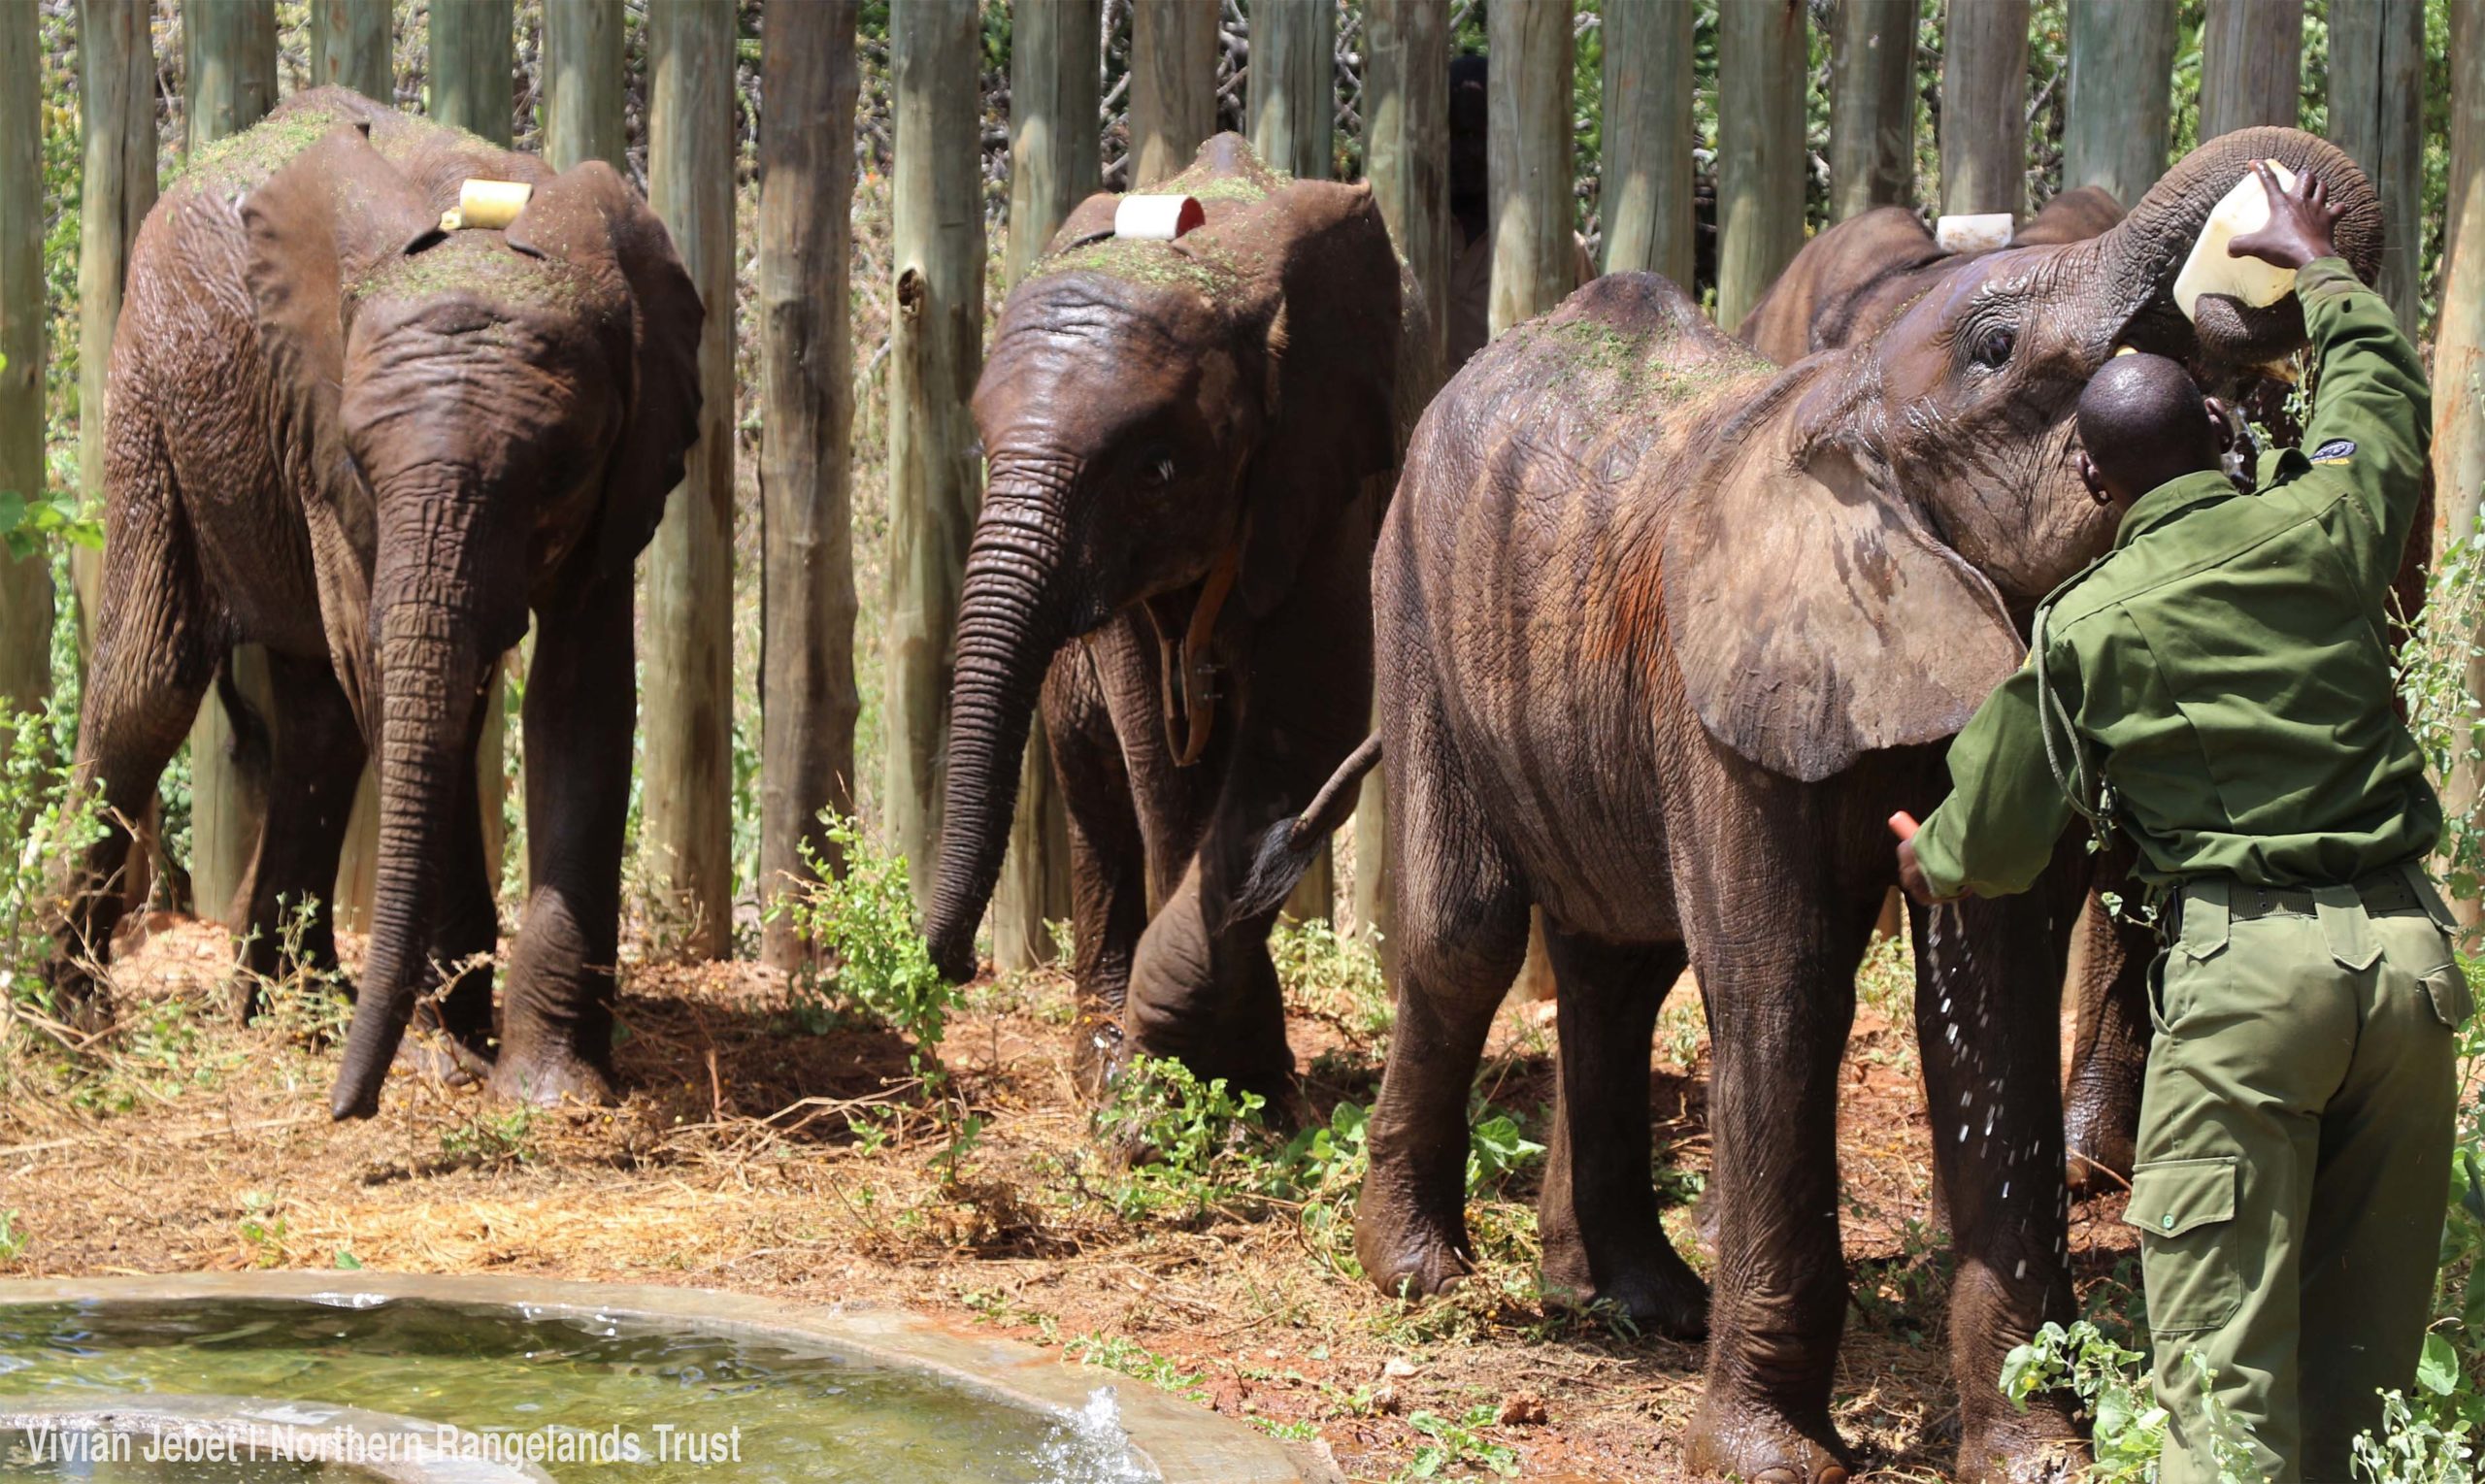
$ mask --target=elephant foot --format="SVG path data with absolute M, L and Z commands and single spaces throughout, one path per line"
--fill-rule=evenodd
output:
M 1356 1255 L 1367 1276 L 1384 1295 L 1408 1299 L 1436 1296 L 1454 1285 L 1472 1270 L 1471 1246 L 1462 1222 L 1437 1222 L 1393 1211 L 1387 1202 L 1365 1199 L 1355 1227 Z
M 567 1051 L 527 1053 L 506 1045 L 490 1071 L 485 1087 L 495 1097 L 541 1106 L 555 1106 L 572 1101 L 585 1105 L 608 1105 L 620 1101 L 609 1071 Z
M 453 1087 L 470 1087 L 486 1080 L 493 1067 L 490 1059 L 437 1029 L 426 1031 L 418 1029 L 411 1031 L 400 1044 L 396 1062 L 418 1076 Z
M 1845 1484 L 1850 1475 L 1841 1443 L 1824 1416 L 1807 1427 L 1765 1406 L 1749 1403 L 1721 1403 L 1712 1397 L 1706 1400 L 1684 1435 L 1684 1461 L 1694 1477 L 1734 1478 L 1752 1484 Z
M 1683 1342 L 1698 1342 L 1707 1336 L 1708 1287 L 1668 1247 L 1597 1282 L 1582 1252 L 1549 1243 L 1541 1268 L 1547 1302 L 1581 1310 L 1604 1307 L 1619 1311 L 1637 1328 Z
M 2074 1102 L 2066 1113 L 2066 1178 L 2074 1199 L 2086 1199 L 2128 1187 L 2135 1158 L 2136 1113 L 2106 1105 L 2104 1100 L 2081 1099 Z
M 2007 1413 L 1980 1422 L 1971 1419 L 1964 1428 L 1955 1476 L 1962 1484 L 2069 1484 L 2087 1475 L 2092 1458 L 2068 1415 L 2047 1406 L 2041 1399 L 2032 1402 L 2029 1414 Z

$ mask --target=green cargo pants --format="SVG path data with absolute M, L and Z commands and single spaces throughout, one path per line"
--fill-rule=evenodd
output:
M 2352 1438 L 2379 1425 L 2378 1389 L 2411 1387 L 2437 1264 L 2452 1138 L 2455 1030 L 2471 1009 L 2467 983 L 2449 946 L 2447 910 L 2412 866 L 2347 886 L 2294 893 L 2258 889 L 2223 877 L 2188 882 L 2180 893 L 2175 939 L 2157 965 L 2152 993 L 2157 1037 L 2149 1056 L 2129 1220 L 2143 1231 L 2141 1257 L 2158 1397 L 2172 1414 L 2161 1478 L 2169 1484 L 2221 1477 L 2192 1350 L 2212 1368 L 2215 1399 L 2251 1435 L 2258 1474 L 2275 1481 L 2349 1481 Z

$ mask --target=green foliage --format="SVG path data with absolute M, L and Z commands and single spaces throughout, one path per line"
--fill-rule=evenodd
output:
M 56 540 L 90 549 L 100 549 L 104 542 L 101 521 L 81 516 L 75 495 L 49 496 L 38 494 L 31 497 L 14 490 L 0 490 L 0 543 L 15 559 L 24 560 L 43 554 L 49 542 Z M 5 358 L 0 358 L 0 367 L 5 367 Z
M 1490 1403 L 1472 1407 L 1455 1421 L 1425 1410 L 1410 1414 L 1408 1425 L 1429 1440 L 1418 1447 L 1407 1468 L 1397 1477 L 1401 1479 L 1427 1479 L 1443 1476 L 1445 1470 L 1459 1467 L 1480 1468 L 1500 1477 L 1512 1478 L 1520 1475 L 1519 1458 L 1515 1449 L 1486 1438 L 1484 1432 L 1496 1423 L 1496 1410 Z
M 288 1228 L 286 1220 L 277 1211 L 275 1201 L 264 1192 L 248 1191 L 240 1196 L 243 1214 L 236 1227 L 246 1246 L 250 1249 L 252 1265 L 263 1270 L 285 1266 L 284 1242 Z
M 866 837 L 856 821 L 829 810 L 820 816 L 843 871 L 833 871 L 806 847 L 806 859 L 817 878 L 782 895 L 771 911 L 785 913 L 801 938 L 825 949 L 834 964 L 826 975 L 806 969 L 792 987 L 796 1012 L 814 1034 L 853 1019 L 887 1027 L 910 1039 L 912 1070 L 932 1083 L 942 1080 L 938 1052 L 950 1015 L 961 1004 L 960 994 L 935 968 L 918 927 L 905 857 L 885 852 Z
M 2463 1421 L 2445 1428 L 2428 1415 L 2413 1411 L 2402 1394 L 2395 1390 L 2383 1395 L 2384 1421 L 2381 1438 L 2365 1433 L 2354 1443 L 2354 1467 L 2358 1477 L 2379 1484 L 2472 1484 L 2476 1473 L 2468 1425 Z M 2434 1369 L 2433 1344 L 2439 1336 L 2429 1336 L 2427 1366 L 2420 1369 L 2419 1384 L 2427 1384 L 2426 1370 Z
M 531 1163 L 537 1154 L 533 1143 L 535 1108 L 521 1105 L 497 1113 L 478 1113 L 440 1133 L 439 1145 L 443 1158 L 452 1165 L 488 1168 Z
M 2485 760 L 2485 712 L 2469 690 L 2469 676 L 2485 672 L 2485 647 L 2477 643 L 2481 624 L 2485 624 L 2485 570 L 2480 570 L 2480 538 L 2472 534 L 2446 541 L 2430 576 L 2425 610 L 2398 655 L 2396 678 L 2411 733 L 2422 751 L 2432 779 L 2455 793 L 2464 779 L 2476 777 Z M 2437 849 L 2441 874 L 2451 895 L 2465 899 L 2476 897 L 2485 874 L 2485 836 L 2477 810 L 2448 809 L 2443 838 Z
M 1269 950 L 1289 1004 L 1331 1016 L 1349 1034 L 1375 1038 L 1385 1034 L 1393 1021 L 1393 1005 L 1376 951 L 1370 938 L 1354 935 L 1341 937 L 1325 918 L 1300 922 L 1282 916 L 1270 932 Z
M 55 895 L 71 861 L 103 834 L 100 805 L 89 790 L 76 785 L 67 762 L 74 740 L 75 715 L 56 701 L 45 710 L 0 714 L 0 821 L 10 832 L 0 849 L 0 1004 L 27 1006 L 49 1018 L 58 1014 L 42 971 L 51 950 L 59 905 Z
M 12 1265 L 24 1255 L 30 1244 L 30 1236 L 16 1225 L 19 1214 L 16 1209 L 0 1208 L 0 1266 Z
M 2167 1409 L 2154 1403 L 2143 1353 L 2117 1344 L 2088 1319 L 2067 1327 L 2049 1321 L 2031 1342 L 2016 1346 L 2005 1358 L 2000 1386 L 2013 1405 L 2024 1411 L 2030 1400 L 2040 1393 L 2067 1388 L 2074 1393 L 2093 1423 L 2094 1484 L 2133 1484 L 2154 1478 L 2168 1425 Z

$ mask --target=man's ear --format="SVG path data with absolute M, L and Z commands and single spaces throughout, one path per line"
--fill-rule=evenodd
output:
M 2212 426 L 2218 451 L 2222 455 L 2234 450 L 2236 442 L 2234 425 L 2227 403 L 2215 396 L 2203 397 L 2203 410 Z

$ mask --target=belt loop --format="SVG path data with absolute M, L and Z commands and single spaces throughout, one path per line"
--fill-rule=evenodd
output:
M 2369 920 L 2361 897 L 2352 886 L 2333 884 L 2313 889 L 2317 915 L 2330 951 L 2337 964 L 2354 971 L 2369 970 L 2380 955 L 2380 943 L 2370 931 Z
M 2413 893 L 2417 903 L 2442 931 L 2456 934 L 2460 930 L 2457 920 L 2424 868 L 2421 857 L 2410 857 L 2400 864 L 2399 871 Z
M 2186 882 L 2182 885 L 2178 941 L 2188 956 L 2195 960 L 2204 960 L 2223 948 L 2229 939 L 2231 878 L 2220 875 L 2201 877 Z

